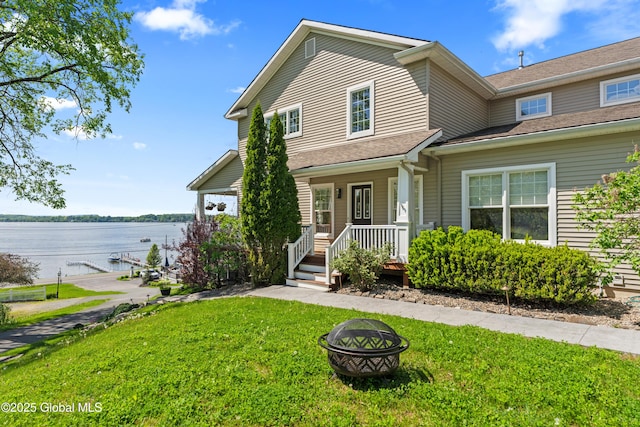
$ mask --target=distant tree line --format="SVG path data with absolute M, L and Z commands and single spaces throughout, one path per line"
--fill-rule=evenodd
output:
M 78 215 L 62 216 L 41 216 L 19 215 L 4 214 L 0 215 L 0 222 L 164 222 L 168 223 L 173 222 L 190 222 L 194 220 L 194 213 L 187 214 L 161 214 L 157 215 L 153 214 L 142 215 L 137 217 L 121 216 Z

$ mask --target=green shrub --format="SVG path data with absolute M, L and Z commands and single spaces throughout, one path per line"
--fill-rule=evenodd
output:
M 416 287 L 455 290 L 480 294 L 503 294 L 502 288 L 507 286 L 515 297 L 532 301 L 551 301 L 564 304 L 591 302 L 595 300 L 593 292 L 597 284 L 596 261 L 584 252 L 563 246 L 550 248 L 529 242 L 502 241 L 500 236 L 485 230 L 471 230 L 465 234 L 461 227 L 450 227 L 447 232 L 440 228 L 433 231 L 426 231 L 413 241 L 409 251 L 408 276 Z
M 373 286 L 384 264 L 390 260 L 391 245 L 387 243 L 382 248 L 369 250 L 361 248 L 357 241 L 351 240 L 347 249 L 340 252 L 337 258 L 333 259 L 331 263 L 331 268 L 349 276 L 349 280 L 361 291 L 367 291 Z
M 12 320 L 10 316 L 10 308 L 9 306 L 2 303 L 0 303 L 0 326 L 2 325 L 9 324 Z

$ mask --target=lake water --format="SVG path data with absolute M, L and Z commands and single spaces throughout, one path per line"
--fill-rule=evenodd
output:
M 0 253 L 10 253 L 19 255 L 39 264 L 38 278 L 56 278 L 59 270 L 62 276 L 95 273 L 94 269 L 81 265 L 67 265 L 68 262 L 89 261 L 114 271 L 130 271 L 130 264 L 118 262 L 114 263 L 107 261 L 111 253 L 124 254 L 140 259 L 144 262 L 153 243 L 157 244 L 164 261 L 165 251 L 162 247 L 166 239 L 169 245 L 180 242 L 183 238 L 182 230 L 187 226 L 183 223 L 53 223 L 48 222 L 28 223 L 10 223 L 0 223 Z M 178 253 L 167 251 L 168 262 L 173 263 Z M 144 238 L 149 238 L 150 242 L 140 242 Z

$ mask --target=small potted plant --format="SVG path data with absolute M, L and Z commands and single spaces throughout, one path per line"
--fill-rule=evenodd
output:
M 159 288 L 162 296 L 169 296 L 171 292 L 170 282 L 168 280 L 164 279 L 159 281 Z

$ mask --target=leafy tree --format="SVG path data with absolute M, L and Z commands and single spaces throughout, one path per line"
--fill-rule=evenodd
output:
M 276 110 L 270 124 L 270 133 L 267 158 L 267 175 L 264 190 L 262 194 L 262 203 L 268 213 L 267 220 L 263 229 L 265 234 L 264 245 L 268 247 L 267 253 L 269 257 L 270 275 L 270 283 L 280 283 L 284 281 L 286 274 L 287 252 L 287 243 L 297 240 L 301 233 L 301 218 L 297 196 L 297 188 L 294 179 L 289 171 L 287 164 L 288 159 L 283 126 Z
M 640 153 L 636 144 L 634 152 L 627 157 L 627 163 L 637 163 L 628 171 L 621 171 L 603 175 L 602 180 L 593 186 L 575 194 L 573 200 L 573 208 L 576 212 L 576 219 L 584 229 L 595 232 L 596 236 L 591 243 L 591 248 L 598 248 L 603 255 L 605 260 L 601 267 L 604 274 L 603 279 L 604 284 L 611 284 L 614 267 L 623 262 L 628 262 L 636 272 L 640 273 Z
M 264 198 L 260 196 L 264 189 L 266 178 L 266 128 L 260 102 L 253 108 L 246 148 L 246 157 L 242 180 L 241 221 L 243 242 L 247 248 L 252 280 L 253 284 L 266 283 L 268 279 L 260 266 L 263 265 L 261 248 L 262 244 L 262 231 L 268 219 L 266 208 L 264 204 Z
M 39 270 L 38 264 L 14 254 L 0 253 L 0 283 L 6 283 L 24 285 L 28 285 L 33 284 L 33 281 Z
M 0 188 L 7 188 L 15 194 L 17 200 L 27 200 L 55 208 L 65 208 L 64 192 L 56 177 L 72 170 L 71 165 L 58 165 L 37 156 L 33 140 L 46 137 L 45 131 L 49 129 L 57 134 L 67 131 L 83 137 L 104 136 L 112 131 L 106 120 L 115 103 L 128 112 L 130 108 L 130 88 L 137 83 L 142 72 L 143 62 L 137 46 L 129 40 L 129 26 L 132 14 L 118 10 L 119 0 L 0 0 Z M 56 114 L 56 109 L 63 105 L 73 106 L 74 112 L 64 116 Z
M 204 289 L 209 287 L 214 280 L 210 270 L 207 267 L 211 255 L 205 244 L 210 241 L 214 232 L 218 229 L 218 225 L 213 217 L 206 217 L 202 219 L 195 218 L 183 231 L 184 239 L 180 241 L 177 247 L 172 248 L 180 253 L 176 260 L 181 266 L 180 272 L 183 282 L 197 289 Z
M 162 257 L 158 248 L 157 244 L 153 243 L 149 251 L 146 259 L 146 263 L 149 267 L 154 268 L 158 267 L 162 262 Z
M 245 269 L 246 259 L 244 246 L 242 240 L 240 220 L 236 217 L 224 214 L 220 214 L 215 217 L 218 224 L 218 229 L 212 233 L 210 241 L 204 243 L 201 249 L 203 253 L 209 255 L 208 261 L 205 268 L 210 277 L 214 277 L 216 286 L 221 285 L 222 281 L 227 278 L 227 274 L 230 274 L 230 279 L 236 279 L 243 280 L 245 275 Z

